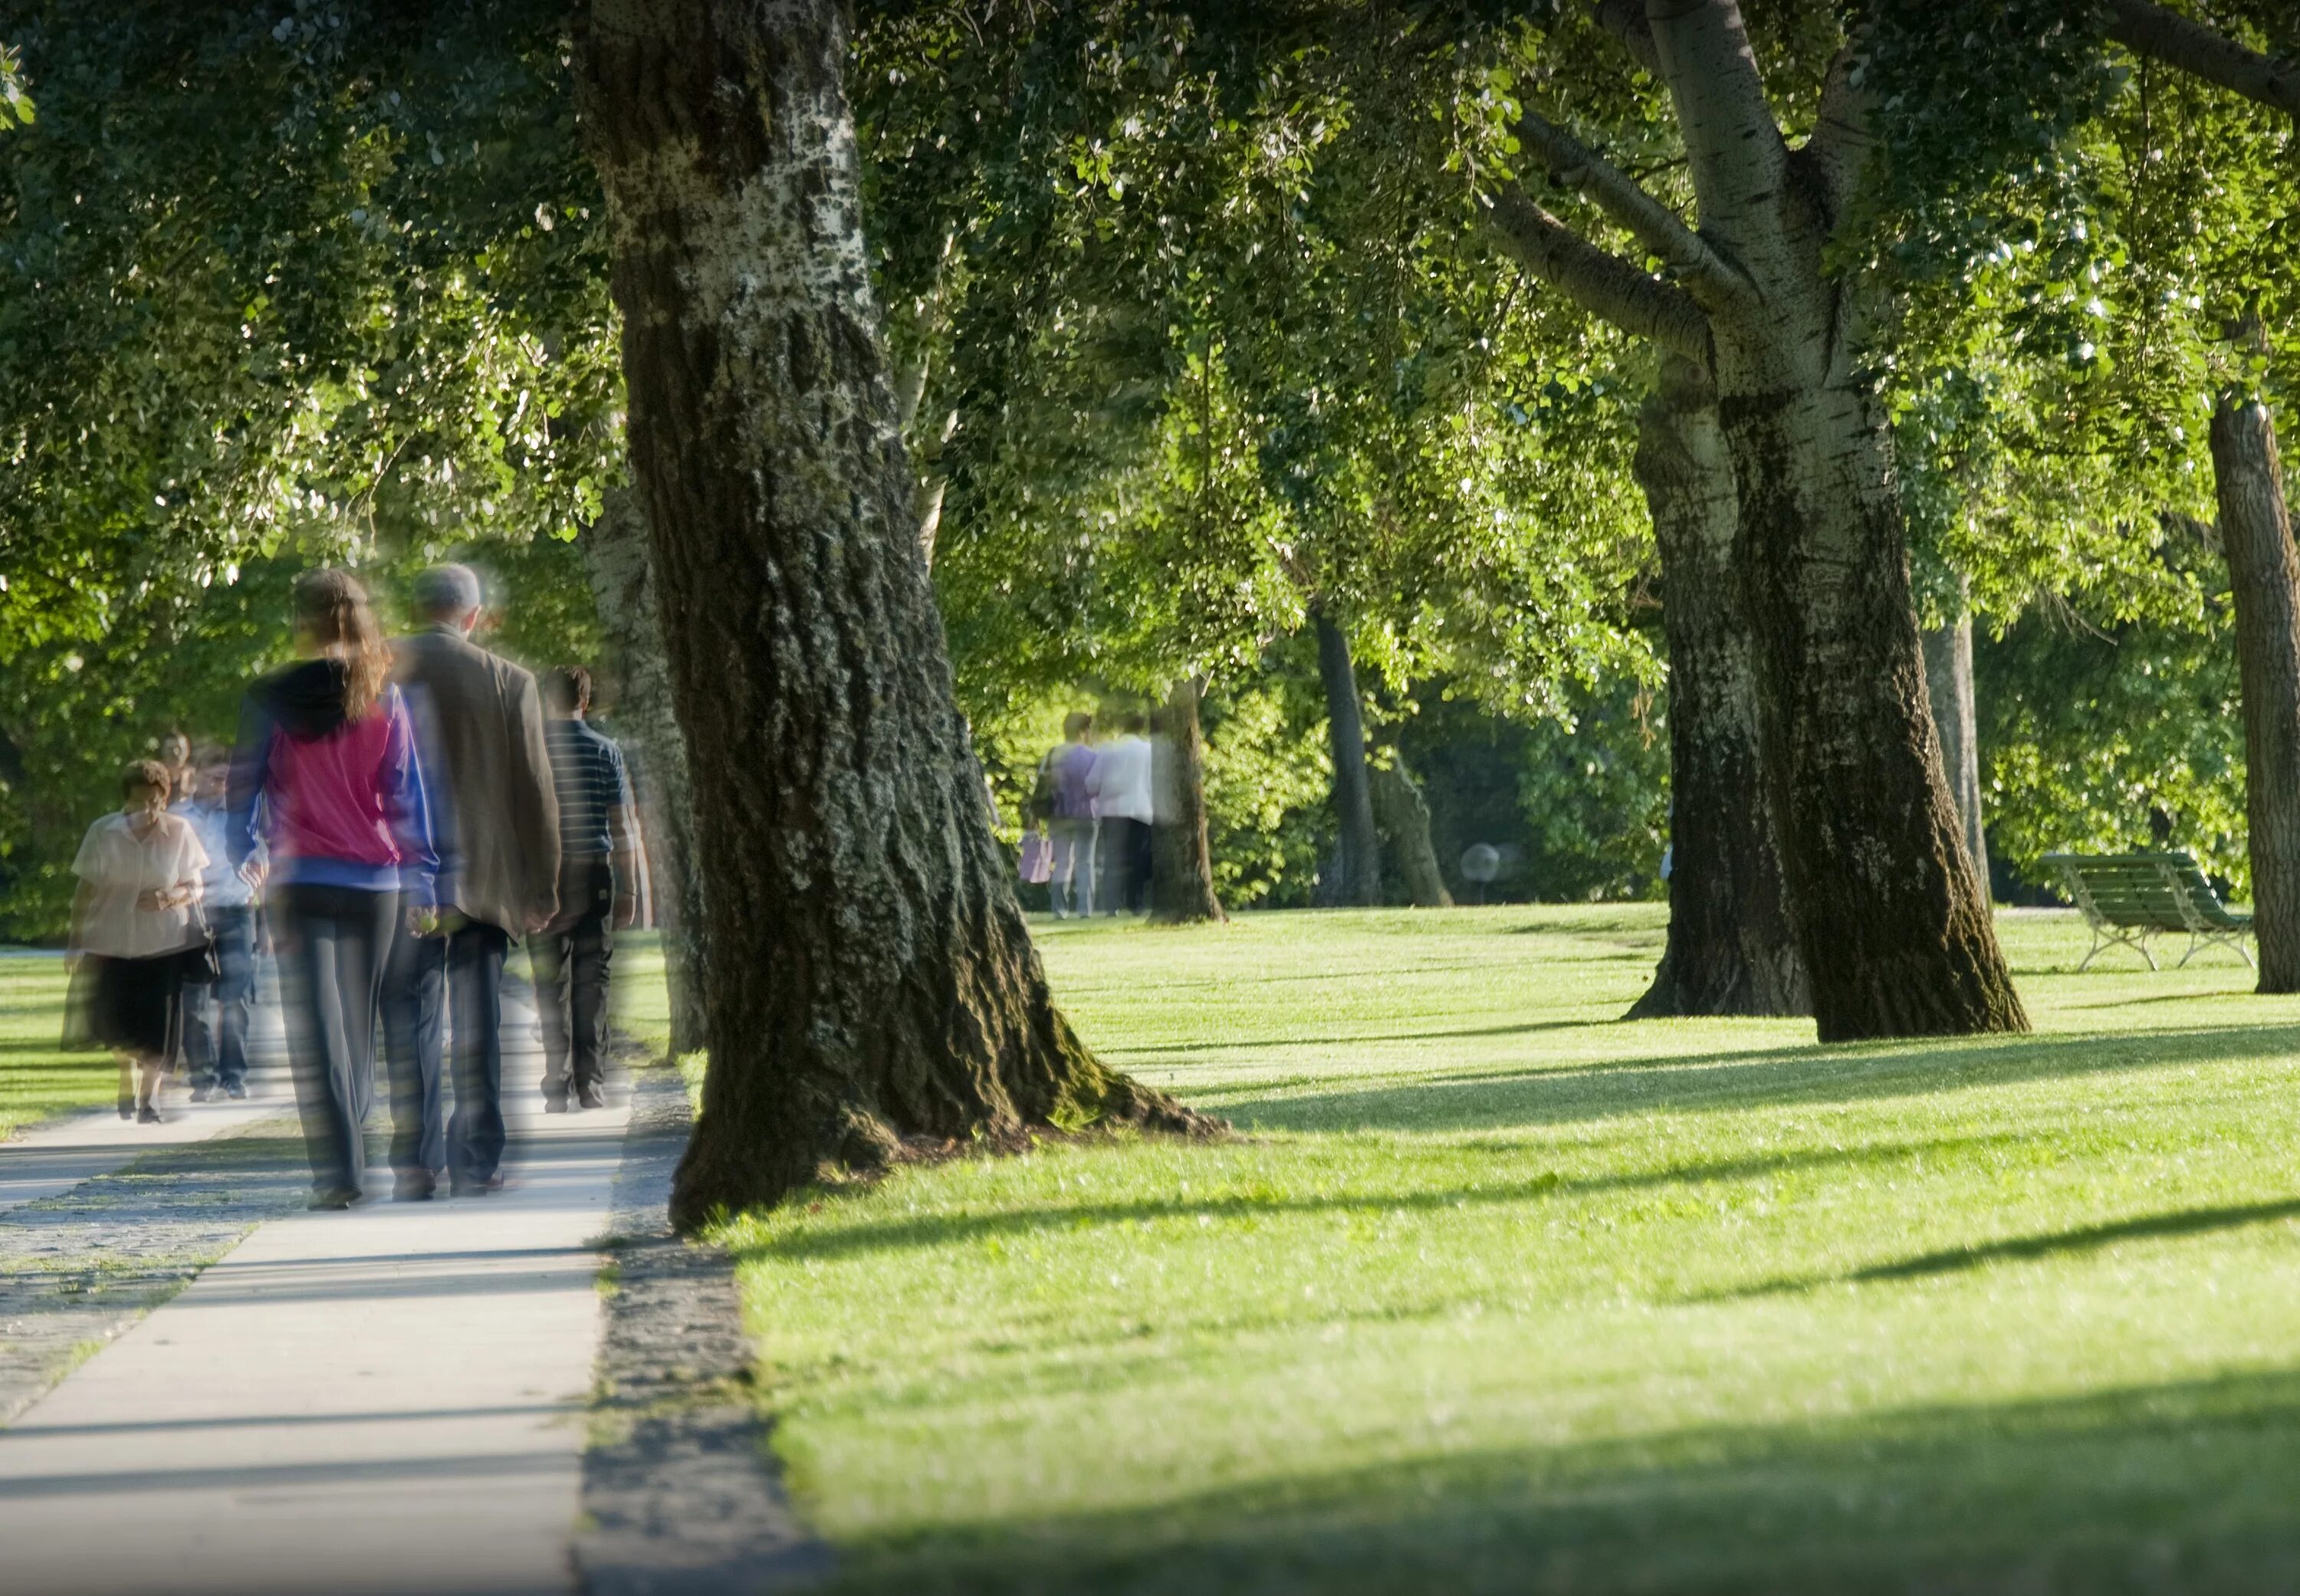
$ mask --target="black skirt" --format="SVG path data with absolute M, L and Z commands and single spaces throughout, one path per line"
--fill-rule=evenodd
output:
M 173 1057 L 179 1041 L 183 953 L 172 952 L 142 958 L 123 958 L 83 954 L 71 984 L 65 1040 L 67 1045 L 108 1048 L 160 1060 Z

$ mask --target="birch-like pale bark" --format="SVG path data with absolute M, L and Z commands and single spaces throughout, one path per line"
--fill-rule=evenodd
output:
M 702 877 L 698 868 L 688 752 L 676 717 L 650 536 L 634 494 L 626 488 L 607 494 L 599 517 L 579 538 L 618 691 L 610 728 L 620 737 L 632 768 L 658 925 L 662 935 L 670 1000 L 671 1052 L 674 1058 L 707 1046 L 704 997 L 707 977 Z
M 921 552 L 862 228 L 854 127 L 844 87 L 848 11 L 837 0 L 593 0 L 578 46 L 579 108 L 607 202 L 627 389 L 629 451 L 657 553 L 675 697 L 690 757 L 710 927 L 709 1061 L 701 1116 L 673 1186 L 672 1218 L 683 1227 L 897 1157 L 906 1137 L 1020 1145 L 1030 1128 L 1105 1121 L 1190 1131 L 1207 1121 L 1096 1061 L 1053 1003 L 992 827 L 983 777 L 955 702 L 945 639 Z
M 1970 610 L 1960 603 L 1954 619 L 1921 634 L 1929 702 L 1946 779 L 1960 821 L 1962 838 L 1978 883 L 1986 895 L 1990 877 L 1982 807 L 1973 669 L 1973 625 Z
M 2246 747 L 2248 846 L 2261 993 L 2300 992 L 2300 561 L 2296 555 L 2272 420 L 2264 403 L 2233 393 L 2218 404 L 2211 427 L 2221 535 L 2229 568 L 2236 626 Z
M 1671 785 L 1671 915 L 1665 951 L 1650 988 L 1629 1011 L 1630 1019 L 1703 1015 L 1788 1015 L 1811 1012 L 1810 990 L 1788 909 L 1760 746 L 1754 643 L 1740 607 L 1735 565 L 1738 515 L 1734 475 L 1709 382 L 1690 362 L 1670 359 L 1643 410 L 1634 468 L 1652 515 L 1662 575 L 1663 627 L 1668 650 Z
M 1687 283 L 1708 313 L 1721 419 L 1735 470 L 1740 512 L 1736 562 L 1757 653 L 1761 736 L 1789 895 L 1822 1040 L 2022 1029 L 2028 1024 L 2000 952 L 1942 770 L 1926 693 L 1888 436 L 1871 379 L 1860 365 L 1858 302 L 1822 260 L 1841 199 L 1842 149 L 1790 151 L 1779 133 L 1734 0 L 1648 0 L 1647 17 L 1688 152 L 1703 237 L 1732 271 Z
M 1383 902 L 1379 833 L 1372 810 L 1361 702 L 1346 635 L 1322 610 L 1314 616 L 1322 683 L 1327 701 L 1333 773 L 1332 794 L 1338 829 L 1340 880 L 1335 901 L 1346 905 L 1379 907 Z

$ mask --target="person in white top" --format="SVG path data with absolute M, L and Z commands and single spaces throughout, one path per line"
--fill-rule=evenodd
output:
M 204 941 L 204 928 L 196 912 L 209 858 L 192 826 L 166 810 L 176 784 L 167 769 L 155 760 L 130 764 L 122 777 L 123 807 L 89 827 L 72 868 L 79 877 L 68 949 L 71 969 L 71 1041 L 112 1048 L 118 1056 L 121 1074 L 120 1114 L 157 1124 L 156 1091 L 179 1035 L 185 955 Z
M 1146 911 L 1150 881 L 1152 823 L 1154 817 L 1151 746 L 1142 735 L 1147 723 L 1140 711 L 1128 711 L 1120 718 L 1121 735 L 1098 751 L 1088 784 L 1103 844 L 1102 877 L 1110 884 L 1105 895 L 1109 913 Z

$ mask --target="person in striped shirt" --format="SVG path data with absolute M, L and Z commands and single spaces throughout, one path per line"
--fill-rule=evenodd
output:
M 558 916 L 529 945 L 546 1058 L 543 1090 L 547 1111 L 601 1108 L 613 929 L 635 923 L 640 902 L 639 827 L 624 760 L 617 744 L 588 724 L 593 682 L 580 665 L 549 669 L 541 677 L 546 737 L 557 799 L 562 861 Z

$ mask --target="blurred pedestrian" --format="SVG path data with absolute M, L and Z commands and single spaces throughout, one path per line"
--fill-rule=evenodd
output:
M 196 773 L 192 756 L 192 744 L 187 735 L 179 729 L 171 728 L 158 741 L 158 761 L 167 773 L 169 780 L 169 802 L 171 806 L 190 799 Z
M 411 693 L 426 750 L 434 761 L 443 859 L 438 920 L 404 927 L 410 935 L 438 935 L 443 953 L 455 1103 L 445 1134 L 452 1192 L 472 1196 L 499 1188 L 506 1135 L 501 1108 L 501 979 L 511 940 L 545 929 L 555 919 L 560 853 L 557 807 L 537 685 L 532 675 L 469 642 L 482 610 L 478 576 L 462 565 L 444 565 L 421 573 L 413 590 L 417 611 L 428 629 L 400 641 L 396 678 Z M 429 1085 L 420 1076 L 420 1048 L 401 1063 L 395 1047 L 395 1163 L 401 1196 L 429 1197 L 437 1177 L 412 1151 L 401 1162 L 399 1106 L 422 1109 L 408 1147 L 421 1150 L 438 1110 L 436 1061 Z
M 1041 762 L 1033 810 L 1048 825 L 1052 851 L 1050 896 L 1057 919 L 1090 916 L 1095 895 L 1095 819 L 1088 785 L 1097 756 L 1088 742 L 1093 724 L 1092 715 L 1079 711 L 1064 718 L 1064 742 L 1051 750 Z
M 1099 834 L 1104 887 L 1099 898 L 1109 914 L 1146 912 L 1150 877 L 1153 818 L 1152 749 L 1144 736 L 1146 719 L 1139 711 L 1128 711 L 1120 719 L 1120 735 L 1096 751 L 1088 785 Z
M 364 1125 L 373 1102 L 376 1011 L 385 960 L 404 903 L 423 911 L 433 902 L 437 866 L 421 762 L 403 695 L 388 679 L 389 658 L 362 587 L 347 571 L 319 569 L 296 579 L 292 603 L 298 661 L 262 678 L 246 696 L 229 786 L 234 864 L 245 866 L 266 845 L 273 877 L 266 903 L 285 995 L 291 1064 L 314 1181 L 313 1209 L 345 1209 L 365 1195 Z
M 128 765 L 121 780 L 122 808 L 91 825 L 72 866 L 78 877 L 67 947 L 73 966 L 67 1042 L 110 1047 L 119 1058 L 119 1114 L 147 1124 L 161 1122 L 155 1101 L 160 1083 L 179 1043 L 185 956 L 203 940 L 196 911 L 207 856 L 192 826 L 166 811 L 174 777 L 157 760 Z
M 229 794 L 230 758 L 214 744 L 204 744 L 194 751 L 194 794 L 171 810 L 192 827 L 208 857 L 202 884 L 202 908 L 217 963 L 213 982 L 187 984 L 182 995 L 183 1047 L 193 1101 L 205 1101 L 219 1093 L 232 1099 L 246 1098 L 247 1041 L 254 1010 L 256 964 L 254 892 L 263 880 L 266 860 L 260 846 L 241 867 L 232 864 Z
M 609 1019 L 608 993 L 613 929 L 629 927 L 638 918 L 640 874 L 638 823 L 625 762 L 619 746 L 588 723 L 593 681 L 585 668 L 569 665 L 546 671 L 540 681 L 557 804 L 561 855 L 558 915 L 529 944 L 546 1058 L 542 1087 L 546 1112 L 566 1111 L 571 1099 L 581 1109 L 600 1109 Z

